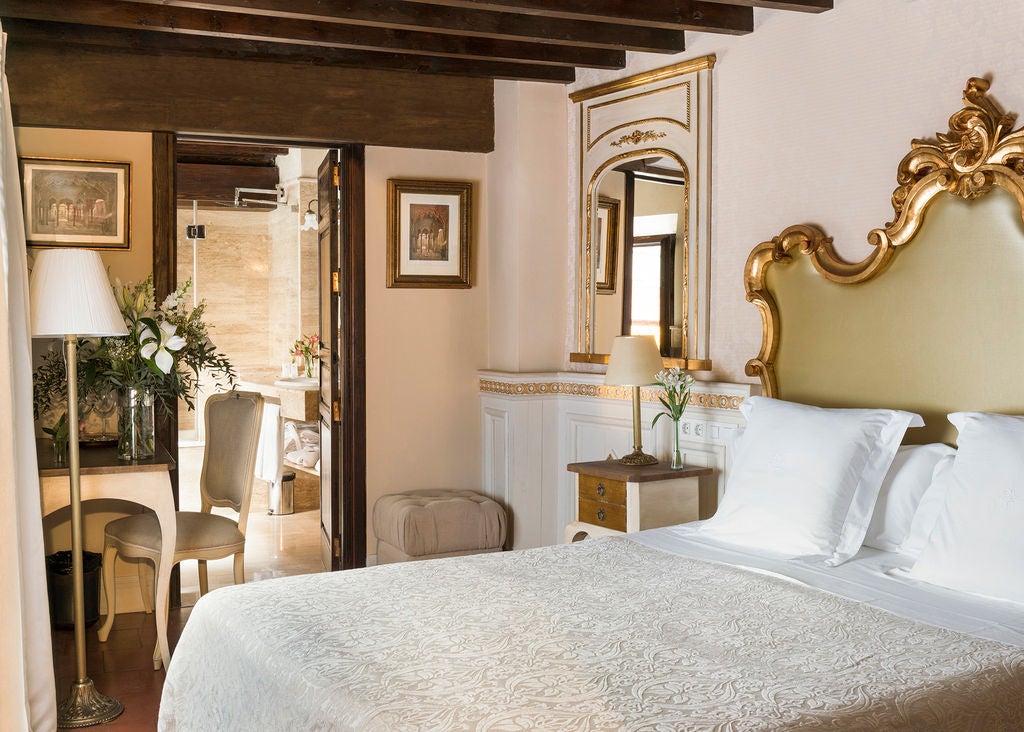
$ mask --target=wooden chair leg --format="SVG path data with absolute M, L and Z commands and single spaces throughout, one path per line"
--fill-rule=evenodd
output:
M 236 585 L 244 584 L 244 552 L 239 552 L 234 555 L 234 581 Z
M 139 560 L 137 563 L 137 570 L 144 609 L 147 614 L 153 613 L 154 609 L 155 585 L 155 566 L 150 564 L 150 562 L 145 560 Z
M 207 564 L 206 560 L 198 560 L 198 574 L 199 580 L 200 596 L 206 595 L 209 591 L 208 584 L 208 577 Z
M 107 612 L 104 622 L 98 630 L 98 640 L 105 643 L 108 637 L 115 617 L 116 610 L 115 564 L 117 553 L 116 546 L 105 544 L 102 560 L 103 569 L 102 574 L 102 581 Z

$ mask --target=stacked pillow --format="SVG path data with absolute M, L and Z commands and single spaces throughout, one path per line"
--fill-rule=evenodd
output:
M 899 447 L 907 428 L 924 424 L 918 415 L 896 410 L 825 409 L 754 396 L 740 406 L 748 425 L 736 433 L 727 490 L 717 514 L 698 530 L 705 536 L 786 556 L 821 556 L 833 567 L 854 555 L 862 545 L 903 554 L 917 560 L 905 576 L 960 591 L 1024 604 L 1024 417 L 961 411 L 948 417 L 959 433 L 957 450 L 942 444 Z
M 957 590 L 1024 604 L 1024 418 L 975 412 L 959 412 L 949 415 L 949 420 L 958 430 L 958 450 L 949 470 L 937 478 L 929 493 L 936 489 L 936 517 L 909 577 Z
M 829 565 L 839 564 L 855 554 L 864 540 L 878 493 L 908 427 L 924 424 L 918 415 L 898 410 L 874 409 L 825 409 L 761 397 L 746 398 L 740 408 L 748 423 L 737 442 L 726 493 L 717 513 L 699 529 L 708 537 L 788 556 L 822 556 Z

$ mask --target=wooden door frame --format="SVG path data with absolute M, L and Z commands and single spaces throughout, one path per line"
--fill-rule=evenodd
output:
M 344 450 L 347 457 L 345 472 L 340 474 L 336 499 L 346 512 L 346 526 L 352 525 L 353 531 L 346 532 L 342 546 L 343 567 L 364 566 L 366 554 L 366 523 L 365 318 L 365 145 L 349 143 L 326 144 L 322 142 L 277 140 L 274 144 L 325 149 L 350 147 L 356 150 L 357 165 L 341 170 L 346 184 L 343 190 L 343 208 L 352 218 L 342 229 L 342 246 L 347 258 L 340 286 L 347 295 L 343 300 L 343 318 L 346 328 L 344 361 L 347 365 L 345 385 L 354 400 L 352 407 L 343 414 Z M 160 300 L 177 287 L 177 261 L 176 142 L 179 135 L 173 132 L 157 131 L 152 133 L 153 245 L 153 275 L 156 298 Z M 163 444 L 174 459 L 179 460 L 177 405 L 161 414 L 155 426 L 157 439 Z M 176 566 L 172 575 L 171 606 L 180 606 L 180 575 Z M 176 467 L 170 473 L 176 509 L 180 507 L 178 473 Z M 235 141 L 229 134 L 220 137 L 192 136 L 187 138 Z

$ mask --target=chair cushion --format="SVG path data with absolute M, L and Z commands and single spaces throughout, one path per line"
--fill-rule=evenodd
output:
M 227 552 L 234 547 L 244 545 L 245 537 L 239 530 L 236 522 L 226 517 L 209 513 L 180 511 L 176 513 L 177 525 L 176 552 L 223 548 Z M 107 524 L 105 534 L 121 543 L 126 548 L 135 547 L 150 553 L 159 552 L 161 542 L 159 524 L 155 514 L 148 512 L 118 519 Z
M 465 552 L 499 548 L 504 544 L 507 528 L 505 511 L 498 503 L 487 497 L 469 490 L 447 490 L 436 489 L 413 491 L 382 496 L 374 505 L 373 524 L 377 538 L 392 545 L 407 555 L 418 556 L 454 552 Z

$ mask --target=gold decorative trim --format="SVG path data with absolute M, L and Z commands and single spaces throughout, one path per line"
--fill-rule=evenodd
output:
M 587 149 L 590 150 L 602 139 L 620 130 L 633 126 L 661 123 L 680 127 L 689 132 L 689 126 L 678 120 L 671 119 L 666 117 L 653 117 L 620 124 L 608 129 L 592 141 L 589 140 L 589 126 L 588 129 L 588 136 Z
M 653 141 L 667 136 L 667 133 L 662 131 L 644 130 L 635 129 L 632 133 L 622 136 L 609 144 L 614 147 L 620 147 L 626 144 L 638 145 L 644 143 Z
M 604 95 L 629 89 L 681 75 L 714 67 L 717 58 L 714 54 L 710 54 L 667 67 L 641 73 L 572 92 L 569 96 L 571 101 L 576 103 Z
M 692 110 L 692 97 L 691 80 L 681 82 L 597 103 L 586 105 L 586 127 L 585 134 L 587 150 L 591 149 L 602 139 L 617 130 L 632 126 L 659 122 L 676 125 L 689 133 Z M 683 89 L 685 93 L 685 111 L 682 119 L 661 117 L 632 120 L 611 127 L 592 139 L 593 117 L 594 111 L 610 106 L 622 104 L 642 98 L 658 94 L 663 94 L 677 89 Z
M 991 82 L 980 78 L 969 78 L 963 96 L 964 107 L 949 118 L 949 133 L 937 133 L 937 140 L 912 140 L 910 152 L 901 160 L 897 174 L 898 185 L 891 198 L 895 214 L 893 221 L 868 233 L 868 241 L 875 249 L 863 260 L 854 264 L 844 260 L 835 252 L 832 239 L 816 226 L 800 225 L 788 227 L 770 241 L 762 242 L 748 256 L 744 272 L 746 299 L 757 307 L 762 319 L 762 342 L 758 356 L 746 362 L 745 373 L 749 376 L 759 376 L 765 396 L 778 396 L 778 390 L 774 368 L 781 325 L 775 300 L 766 287 L 766 271 L 772 265 L 792 262 L 792 252 L 807 254 L 818 273 L 837 284 L 853 284 L 867 281 L 884 271 L 900 246 L 909 243 L 922 225 L 927 207 L 940 193 L 947 192 L 967 200 L 973 200 L 997 187 L 1004 189 L 1016 199 L 1024 220 L 1024 129 L 1010 130 L 1016 115 L 1005 114 L 987 94 Z
M 614 399 L 626 401 L 632 399 L 632 387 L 622 386 L 614 386 L 566 381 L 536 382 L 521 382 L 511 383 L 481 378 L 479 382 L 479 391 L 510 396 L 528 396 L 561 395 Z M 745 397 L 734 395 L 691 392 L 690 405 L 703 408 L 716 409 L 737 410 Z M 641 388 L 640 392 L 642 401 L 656 403 L 663 389 Z

